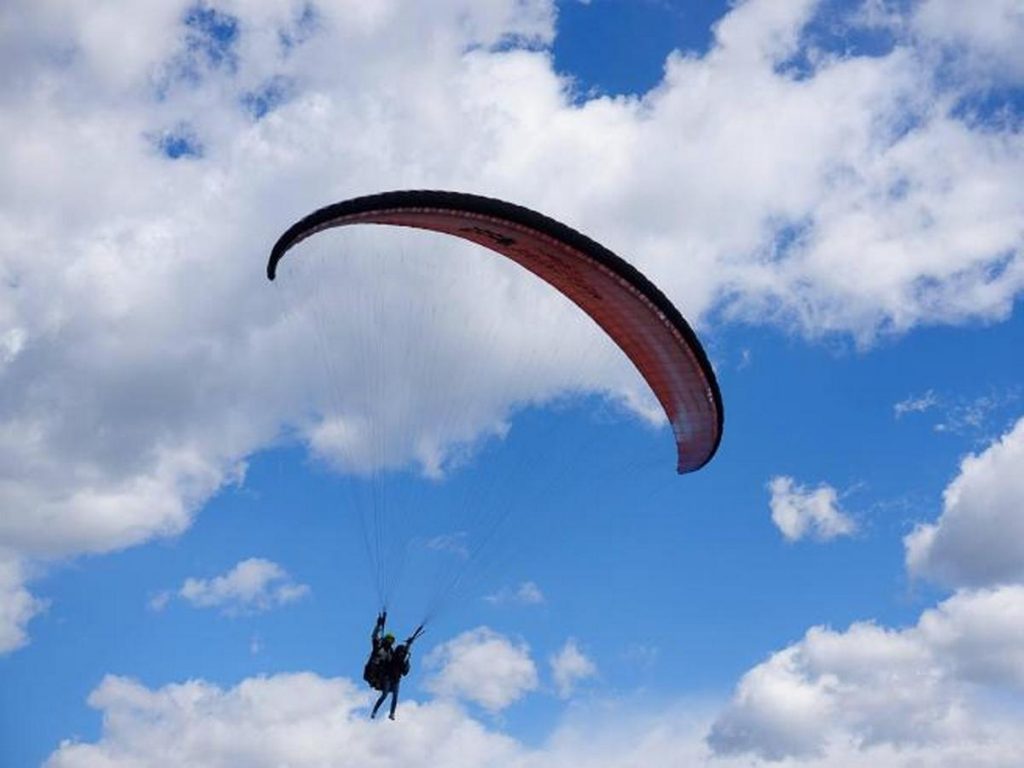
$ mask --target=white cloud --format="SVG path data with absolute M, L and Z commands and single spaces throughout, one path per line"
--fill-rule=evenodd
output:
M 226 691 L 199 680 L 152 690 L 126 678 L 107 677 L 89 698 L 90 705 L 104 712 L 104 739 L 95 744 L 66 742 L 48 759 L 47 768 L 90 768 L 94 766 L 217 765 L 275 766 L 456 765 L 485 765 L 504 758 L 514 747 L 508 738 L 488 732 L 451 705 L 440 703 L 423 706 L 411 701 L 403 702 L 399 713 L 400 727 L 375 723 L 366 716 L 371 694 L 345 679 L 323 679 L 308 673 L 249 679 Z
M 592 768 L 669 764 L 745 768 L 776 766 L 782 768 L 907 768 L 911 766 L 1017 768 L 1024 743 L 1020 722 L 990 721 L 985 740 L 958 743 L 857 746 L 849 743 L 834 743 L 820 759 L 784 759 L 775 763 L 747 755 L 725 756 L 713 754 L 701 738 L 708 726 L 707 706 L 683 702 L 663 704 L 656 713 L 636 706 L 636 701 L 608 702 L 570 709 L 543 743 L 530 747 L 472 718 L 448 701 L 421 703 L 406 697 L 400 706 L 397 724 L 368 720 L 370 693 L 346 679 L 324 679 L 308 673 L 246 679 L 229 690 L 198 680 L 151 689 L 126 678 L 108 676 L 89 698 L 89 703 L 102 714 L 102 731 L 97 741 L 64 740 L 49 758 L 46 768 L 144 768 L 170 764 L 211 768 L 230 764 L 269 768 L 285 765 L 300 768 L 375 766 L 382 768 L 458 768 L 485 765 L 497 768 L 555 768 L 568 765 Z
M 537 687 L 538 679 L 536 668 L 525 643 L 516 643 L 484 626 L 464 633 L 432 650 L 425 660 L 426 668 L 436 670 L 426 684 L 427 689 L 442 697 L 463 699 L 477 704 L 492 712 L 497 712 L 509 706 Z
M 1001 81 L 1020 83 L 1024 78 L 1024 54 L 1020 41 L 1024 36 L 1024 8 L 1018 0 L 993 0 L 973 6 L 952 0 L 926 0 L 918 5 L 913 16 L 914 30 L 925 39 L 937 42 L 952 51 L 961 66 L 967 66 L 969 74 L 981 75 Z
M 213 493 L 245 476 L 245 458 L 286 434 L 303 434 L 314 452 L 350 470 L 413 464 L 438 477 L 486 437 L 504 435 L 516 408 L 574 391 L 608 392 L 649 416 L 652 398 L 611 349 L 583 356 L 589 328 L 567 307 L 498 260 L 482 260 L 467 272 L 458 249 L 439 245 L 440 271 L 427 264 L 385 292 L 378 273 L 357 260 L 336 260 L 319 283 L 374 297 L 400 337 L 429 314 L 415 298 L 447 308 L 430 342 L 396 356 L 383 393 L 358 366 L 343 372 L 340 403 L 323 390 L 322 362 L 305 344 L 308 318 L 261 277 L 266 247 L 292 219 L 327 201 L 387 188 L 448 187 L 507 197 L 563 219 L 616 249 L 650 275 L 696 324 L 711 316 L 784 325 L 806 335 L 849 334 L 861 343 L 923 325 L 1005 319 L 1024 286 L 1024 140 L 1011 126 L 962 119 L 952 108 L 971 83 L 946 82 L 927 53 L 953 30 L 924 4 L 893 52 L 871 57 L 820 55 L 798 78 L 786 62 L 799 53 L 815 3 L 751 0 L 729 10 L 706 57 L 672 55 L 660 86 L 639 98 L 579 98 L 551 67 L 556 6 L 548 0 L 453 0 L 323 4 L 304 17 L 304 4 L 273 0 L 224 6 L 237 20 L 237 37 L 227 45 L 185 20 L 190 1 L 112 2 L 100 7 L 19 0 L 0 7 L 0 68 L 18 75 L 0 82 L 0 360 L 0 509 L 0 545 L 24 557 L 56 558 L 115 550 L 183 532 Z M 975 13 L 954 41 L 968 59 L 1014 64 L 1019 54 L 1004 42 L 1017 23 L 1005 1 Z M 357 309 L 341 308 L 339 356 L 358 353 L 374 320 Z M 201 150 L 175 161 L 161 155 L 152 138 L 170 134 L 193 138 Z M 401 241 L 375 231 L 368 239 L 374 257 L 402 250 Z M 561 344 L 532 367 L 519 364 L 540 339 Z M 301 255 L 325 254 L 340 241 L 329 239 Z M 269 111 L 256 121 L 251 105 L 263 99 Z
M 28 643 L 27 626 L 31 619 L 43 612 L 47 607 L 47 602 L 31 595 L 23 585 L 25 580 L 24 567 L 17 559 L 0 552 L 0 653 L 11 652 Z
M 594 677 L 597 673 L 597 668 L 593 661 L 583 654 L 575 640 L 570 638 L 557 653 L 549 659 L 552 674 L 558 694 L 563 699 L 570 698 L 579 682 Z
M 493 594 L 485 596 L 485 600 L 493 604 L 515 603 L 521 605 L 539 605 L 545 603 L 545 596 L 537 584 L 532 581 L 524 581 L 517 587 L 513 589 L 505 587 Z
M 979 454 L 970 455 L 962 461 L 959 474 L 945 489 L 943 511 L 936 522 L 920 525 L 905 538 L 907 568 L 912 574 L 929 578 L 953 586 L 977 586 L 1024 581 L 1024 472 L 1024 419 L 1020 419 L 1011 430 Z
M 837 493 L 833 487 L 823 484 L 812 490 L 796 483 L 792 477 L 778 476 L 771 480 L 768 486 L 771 494 L 770 504 L 773 521 L 788 541 L 796 541 L 809 536 L 821 541 L 827 541 L 840 536 L 852 534 L 856 529 L 854 521 L 839 509 Z
M 960 591 L 934 609 L 925 612 L 919 621 L 918 630 L 924 641 L 950 670 L 950 674 L 957 679 L 998 690 L 1009 689 L 1024 693 L 1024 586 L 1014 586 L 993 589 Z
M 1020 716 L 1011 708 L 1004 712 L 986 701 L 985 692 L 1024 692 L 1024 587 L 1009 587 L 997 590 L 960 593 L 923 614 L 915 627 L 895 631 L 869 623 L 858 623 L 841 633 L 822 627 L 811 628 L 801 641 L 779 652 L 744 675 L 729 706 L 718 717 L 709 734 L 709 744 L 720 754 L 753 753 L 767 759 L 825 757 L 837 743 L 851 744 L 861 750 L 885 745 L 897 749 L 927 747 L 954 753 L 969 744 L 985 744 Z
M 284 569 L 274 562 L 259 558 L 250 558 L 240 562 L 224 575 L 208 579 L 188 577 L 176 594 L 195 607 L 206 608 L 218 608 L 228 615 L 261 612 L 299 600 L 309 594 L 309 587 L 293 581 Z M 158 609 L 167 603 L 161 594 L 150 605 Z
M 836 751 L 850 748 L 863 755 L 892 749 L 905 763 L 1013 765 L 1011 755 L 1022 750 L 1017 737 L 1005 740 L 1008 733 L 1023 733 L 1019 709 L 999 703 L 1024 694 L 1024 552 L 1021 548 L 1024 495 L 1018 467 L 1024 466 L 1024 419 L 985 451 L 964 459 L 958 477 L 946 488 L 944 513 L 935 524 L 921 525 L 905 539 L 909 572 L 963 588 L 934 608 L 924 612 L 915 627 L 892 629 L 859 622 L 843 632 L 815 626 L 803 638 L 749 671 L 738 684 L 732 700 L 713 724 L 707 741 L 718 754 L 754 754 L 765 760 L 834 760 Z

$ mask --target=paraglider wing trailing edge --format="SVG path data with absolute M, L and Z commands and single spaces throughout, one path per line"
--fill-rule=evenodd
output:
M 267 267 L 267 278 L 274 280 L 279 262 L 294 245 L 322 230 L 355 224 L 375 224 L 418 228 L 448 234 L 477 243 L 518 263 L 561 292 L 590 316 L 633 362 L 658 399 L 673 429 L 678 452 L 677 471 L 684 474 L 701 468 L 713 457 L 721 440 L 724 417 L 721 394 L 713 369 L 694 331 L 667 297 L 636 268 L 597 242 L 562 223 L 524 207 L 488 197 L 447 191 L 416 190 L 388 192 L 355 198 L 321 208 L 292 225 L 275 243 Z

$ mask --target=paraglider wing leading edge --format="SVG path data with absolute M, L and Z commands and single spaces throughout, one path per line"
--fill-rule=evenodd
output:
M 711 364 L 693 330 L 668 298 L 638 270 L 606 248 L 568 226 L 529 209 L 493 198 L 454 192 L 421 190 L 389 192 L 350 199 L 315 211 L 290 227 L 274 245 L 267 268 L 268 279 L 274 280 L 278 263 L 289 249 L 306 238 L 325 229 L 353 224 L 375 224 L 413 227 L 451 235 L 472 241 L 515 261 L 564 294 L 592 318 L 632 361 L 657 397 L 673 429 L 678 451 L 677 469 L 681 474 L 699 469 L 712 458 L 720 443 L 724 418 L 721 395 Z

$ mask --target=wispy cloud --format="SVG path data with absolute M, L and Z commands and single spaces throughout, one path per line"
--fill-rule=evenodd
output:
M 894 405 L 894 412 L 897 419 L 909 413 L 922 413 L 935 407 L 939 403 L 939 399 L 933 390 L 929 390 L 922 395 L 918 396 L 911 396 L 899 402 Z
M 426 540 L 423 545 L 429 550 L 451 554 L 463 559 L 468 558 L 470 553 L 468 546 L 468 535 L 464 532 L 458 532 L 454 533 L 438 535 Z
M 158 612 L 164 610 L 173 598 L 175 594 L 173 590 L 163 590 L 152 596 L 149 600 L 147 604 L 150 610 Z
M 910 415 L 932 412 L 935 416 L 933 431 L 958 435 L 969 435 L 988 431 L 998 419 L 998 414 L 1020 400 L 1020 387 L 1008 387 L 1000 389 L 994 388 L 988 392 L 975 396 L 957 396 L 942 394 L 930 389 L 920 395 L 912 395 L 894 404 L 893 408 L 896 419 Z
M 1011 390 L 995 391 L 969 399 L 961 399 L 947 406 L 943 419 L 934 426 L 936 432 L 959 434 L 967 434 L 983 432 L 991 428 L 995 415 L 1005 407 L 1019 400 L 1019 390 Z
M 753 358 L 752 351 L 748 348 L 744 348 L 740 350 L 740 356 L 739 361 L 737 364 L 737 370 L 745 370 L 751 366 Z
M 505 587 L 493 594 L 485 596 L 484 600 L 495 605 L 509 603 L 513 603 L 521 605 L 538 605 L 545 602 L 545 596 L 537 584 L 532 581 L 526 581 L 514 588 Z

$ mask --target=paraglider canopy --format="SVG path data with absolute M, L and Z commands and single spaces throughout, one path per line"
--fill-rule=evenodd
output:
M 712 367 L 694 331 L 667 297 L 632 265 L 588 237 L 555 220 L 524 207 L 488 197 L 445 191 L 418 190 L 389 192 L 350 199 L 319 209 L 291 226 L 274 245 L 267 267 L 268 279 L 274 280 L 278 263 L 293 246 L 321 230 L 354 224 L 375 224 L 411 227 L 444 233 L 475 242 L 518 263 L 564 294 L 590 316 L 631 360 L 656 395 L 672 427 L 678 450 L 677 470 L 681 473 L 697 470 L 711 460 L 722 438 L 723 416 L 721 395 Z

